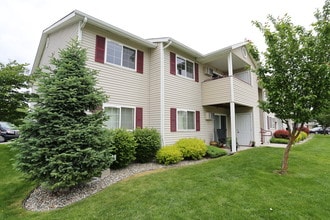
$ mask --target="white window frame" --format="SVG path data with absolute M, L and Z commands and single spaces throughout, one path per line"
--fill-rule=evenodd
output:
M 106 40 L 105 49 L 105 63 L 112 65 L 119 66 L 126 69 L 134 71 L 136 71 L 137 67 L 137 49 L 131 47 L 124 44 L 122 44 L 116 41 L 107 38 Z M 111 42 L 116 44 L 120 46 L 121 46 L 121 60 L 120 64 L 112 63 L 107 60 L 108 48 L 108 42 Z M 134 51 L 135 55 L 134 65 L 134 69 L 129 67 L 124 66 L 123 63 L 124 51 L 124 47 L 125 47 L 129 49 Z
M 195 79 L 195 67 L 194 62 L 181 56 L 176 55 L 175 59 L 177 60 L 175 60 L 176 66 L 176 75 L 186 78 L 193 80 Z M 179 74 L 178 63 L 178 59 L 180 59 L 184 60 L 185 68 L 184 72 L 183 74 Z M 192 78 L 187 76 L 187 62 L 193 63 L 192 64 Z
M 195 110 L 183 109 L 177 109 L 176 114 L 177 122 L 176 120 L 178 131 L 196 131 L 196 112 Z M 179 112 L 186 112 L 186 121 L 185 123 L 186 129 L 184 128 L 180 128 L 179 123 L 180 118 L 179 117 Z M 193 129 L 189 129 L 188 126 L 189 122 L 188 124 L 188 112 L 193 112 L 194 116 L 193 121 L 194 128 Z
M 115 108 L 119 109 L 119 123 L 118 128 L 122 128 L 122 108 L 132 109 L 133 111 L 133 127 L 132 129 L 128 129 L 126 130 L 132 131 L 136 129 L 136 108 L 132 106 L 126 106 L 112 105 L 104 104 L 103 107 L 103 109 L 108 108 Z M 111 128 L 109 129 L 117 129 L 115 128 Z M 107 128 L 110 128 L 108 126 L 107 125 Z

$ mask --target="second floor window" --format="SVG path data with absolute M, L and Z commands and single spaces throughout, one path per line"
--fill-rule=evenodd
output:
M 178 56 L 177 56 L 176 60 L 177 68 L 177 74 L 188 78 L 194 79 L 194 66 L 193 62 L 191 62 L 182 58 Z
M 136 50 L 122 45 L 110 40 L 107 40 L 106 57 L 106 62 L 110 63 L 129 68 L 135 70 L 136 66 L 135 64 L 136 62 Z

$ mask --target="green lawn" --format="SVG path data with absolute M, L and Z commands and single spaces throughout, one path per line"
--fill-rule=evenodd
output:
M 312 139 L 293 148 L 290 154 L 289 167 L 289 174 L 282 176 L 273 171 L 280 168 L 283 150 L 279 148 L 255 148 L 237 153 L 233 155 L 210 160 L 204 163 L 185 167 L 165 169 L 143 175 L 141 174 L 115 184 L 89 198 L 59 210 L 44 212 L 35 212 L 25 211 L 20 205 L 34 185 L 21 179 L 19 174 L 11 168 L 9 160 L 13 156 L 6 145 L 0 145 L 1 172 L 0 195 L 1 208 L 0 219 L 156 219 L 310 219 L 329 219 L 330 212 L 330 135 L 315 135 Z

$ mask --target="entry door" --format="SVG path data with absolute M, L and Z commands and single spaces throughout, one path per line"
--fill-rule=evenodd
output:
M 226 116 L 224 115 L 215 114 L 214 117 L 214 133 L 215 141 L 218 141 L 217 129 L 227 129 L 226 122 Z
M 236 135 L 238 144 L 240 145 L 244 145 L 248 146 L 253 139 L 253 128 L 252 117 L 252 113 L 236 113 L 236 130 L 237 134 Z

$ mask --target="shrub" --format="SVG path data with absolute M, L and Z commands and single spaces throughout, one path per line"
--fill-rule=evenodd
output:
M 309 128 L 308 127 L 304 127 L 300 129 L 298 129 L 304 132 L 308 135 L 309 133 Z
M 301 141 L 307 138 L 308 135 L 306 135 L 308 134 L 303 131 L 300 131 L 299 135 L 298 136 L 295 141 L 296 143 Z
M 223 149 L 217 148 L 219 147 L 211 146 L 207 146 L 207 150 L 206 155 L 207 156 L 211 158 L 214 158 L 222 156 L 227 155 L 227 151 Z
M 152 161 L 155 157 L 157 152 L 161 147 L 161 138 L 159 132 L 155 129 L 144 128 L 142 129 L 138 128 L 133 132 L 135 139 L 137 143 L 136 150 L 136 162 L 142 163 L 146 163 Z
M 113 155 L 117 156 L 116 157 L 116 160 L 111 164 L 110 168 L 116 169 L 121 168 L 128 166 L 131 162 L 135 160 L 135 156 L 136 142 L 134 138 L 133 133 L 125 130 L 123 129 L 115 129 L 110 132 L 112 140 L 113 150 Z
M 270 140 L 270 143 L 287 144 L 288 144 L 289 140 L 284 138 L 276 138 L 272 137 Z
M 275 138 L 280 138 L 289 139 L 289 131 L 285 130 L 276 130 L 273 135 Z
M 166 165 L 178 163 L 184 159 L 182 153 L 178 147 L 174 145 L 170 145 L 172 146 L 166 146 L 160 149 L 156 154 L 156 158 L 158 163 L 161 163 Z
M 184 158 L 187 159 L 191 159 L 198 160 L 202 158 L 206 154 L 207 148 L 206 144 L 201 140 L 197 138 L 183 138 L 176 142 L 175 145 L 176 146 L 179 148 L 182 153 Z
M 306 132 L 302 131 L 300 133 L 301 137 L 302 135 L 302 140 L 305 140 L 308 136 L 308 134 Z

